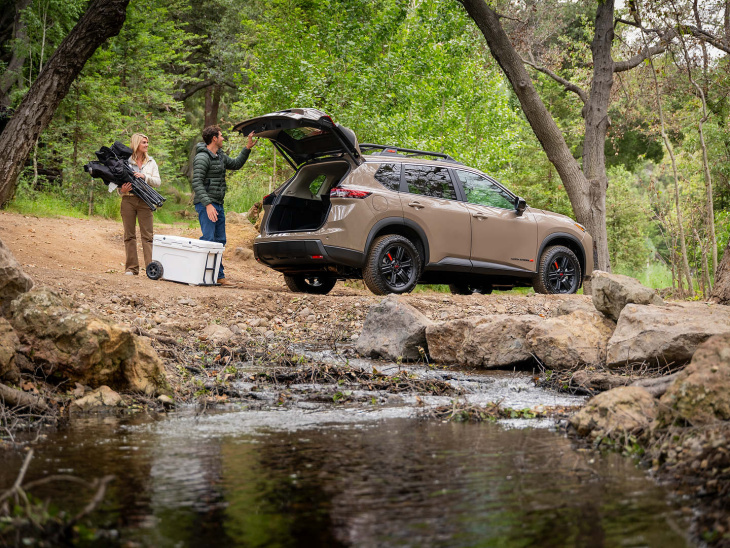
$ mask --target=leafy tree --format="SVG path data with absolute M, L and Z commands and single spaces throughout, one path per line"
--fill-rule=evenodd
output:
M 542 50 L 548 53 L 552 51 L 541 38 L 545 35 L 543 20 L 555 21 L 550 12 L 561 14 L 560 5 L 552 2 L 528 3 L 523 10 L 513 10 L 511 20 L 516 21 L 512 40 L 507 33 L 497 11 L 482 0 L 460 0 L 485 37 L 490 50 L 510 82 L 532 128 L 564 184 L 577 219 L 585 226 L 595 241 L 599 268 L 610 271 L 605 204 L 608 179 L 606 174 L 605 147 L 606 136 L 610 123 L 608 113 L 614 74 L 632 69 L 651 56 L 664 51 L 665 47 L 661 44 L 647 45 L 626 61 L 617 62 L 613 60 L 614 24 L 614 0 L 604 0 L 596 4 L 594 22 L 590 34 L 591 73 L 585 85 L 560 74 L 543 63 L 531 59 Z M 577 95 L 584 104 L 581 113 L 585 121 L 582 151 L 582 166 L 572 155 L 564 136 L 537 91 L 525 67 L 526 64 L 551 77 L 568 91 Z M 579 65 L 567 62 L 567 71 L 581 73 Z M 559 19 L 551 33 L 564 32 Z M 509 11 L 509 5 L 498 6 Z M 587 53 L 587 44 L 580 49 Z
M 614 266 L 617 271 L 635 275 L 645 267 L 650 258 L 650 252 L 647 244 L 649 233 L 648 201 L 636 185 L 636 177 L 622 166 L 617 166 L 608 170 L 609 184 L 607 195 L 607 231 L 609 239 L 609 248 Z
M 52 55 L 16 110 L 14 116 L 0 135 L 0 206 L 5 205 L 12 197 L 22 165 L 41 132 L 50 122 L 59 104 L 88 59 L 101 44 L 109 37 L 117 34 L 124 22 L 126 8 L 129 0 L 93 0 L 85 14 Z

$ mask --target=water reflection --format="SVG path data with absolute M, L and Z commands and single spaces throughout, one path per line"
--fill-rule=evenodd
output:
M 92 419 L 76 421 L 67 431 L 53 435 L 37 449 L 28 479 L 65 471 L 90 479 L 111 473 L 117 475 L 106 504 L 95 520 L 120 529 L 122 540 L 158 546 L 686 546 L 683 536 L 674 530 L 686 526 L 662 489 L 652 483 L 627 460 L 613 454 L 603 457 L 577 449 L 562 435 L 543 429 L 505 429 L 493 424 L 454 424 L 398 418 L 314 428 L 303 423 L 296 428 L 259 431 L 246 426 L 258 413 L 240 412 L 210 417 L 179 416 L 157 422 Z M 57 485 L 42 493 L 63 504 L 84 504 L 79 494 Z M 20 454 L 9 457 L 0 472 L 3 487 L 11 484 L 23 458 Z

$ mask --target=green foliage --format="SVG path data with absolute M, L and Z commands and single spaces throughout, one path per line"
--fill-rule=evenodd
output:
M 484 69 L 487 61 L 466 14 L 456 4 L 444 1 L 419 3 L 415 8 L 394 0 L 347 2 L 330 1 L 317 3 L 261 0 L 261 17 L 253 29 L 259 40 L 251 47 L 252 61 L 249 76 L 252 88 L 232 109 L 232 118 L 237 119 L 294 106 L 313 106 L 331 114 L 337 121 L 353 129 L 361 142 L 373 142 L 445 152 L 468 164 L 499 175 L 509 170 L 509 162 L 521 146 L 516 136 L 522 121 L 509 103 L 509 93 L 497 68 Z
M 612 266 L 616 271 L 633 273 L 642 270 L 650 259 L 650 252 L 647 246 L 648 232 L 648 201 L 638 188 L 636 178 L 622 166 L 618 166 L 609 170 L 609 186 L 606 199 L 607 227 L 610 255 L 613 262 Z

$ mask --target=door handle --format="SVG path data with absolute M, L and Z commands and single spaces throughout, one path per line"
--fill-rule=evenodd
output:
M 485 215 L 482 213 L 477 213 L 472 216 L 479 220 L 485 220 L 489 218 L 489 216 Z
M 408 203 L 409 208 L 410 207 L 413 207 L 417 209 L 424 208 L 425 206 L 419 202 L 415 201 Z

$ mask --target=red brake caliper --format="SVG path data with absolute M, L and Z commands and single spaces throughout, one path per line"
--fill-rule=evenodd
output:
M 557 261 L 554 261 L 554 263 L 557 271 L 558 269 L 559 271 L 559 267 Z M 564 274 L 559 272 L 559 274 L 562 278 L 563 275 Z

